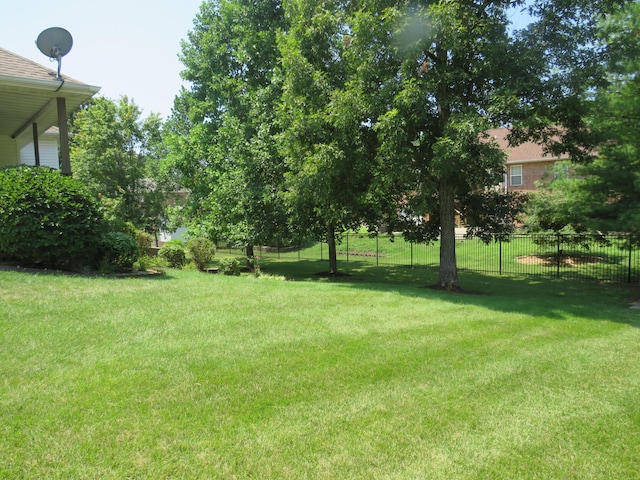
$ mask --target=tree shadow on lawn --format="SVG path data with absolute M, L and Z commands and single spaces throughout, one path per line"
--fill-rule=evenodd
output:
M 562 280 L 534 277 L 503 276 L 464 271 L 458 273 L 463 292 L 451 292 L 430 288 L 437 283 L 438 267 L 415 267 L 388 265 L 375 266 L 365 262 L 352 262 L 340 265 L 342 274 L 338 276 L 317 275 L 326 271 L 327 261 L 300 260 L 292 262 L 273 261 L 264 263 L 263 269 L 266 273 L 283 276 L 290 281 L 328 282 L 351 288 L 385 292 L 392 291 L 411 298 L 433 299 L 458 304 L 463 308 L 467 305 L 481 306 L 488 309 L 508 313 L 518 313 L 562 320 L 573 316 L 602 321 L 609 321 L 628 324 L 640 329 L 640 311 L 628 308 L 640 298 L 640 284 L 601 284 L 594 282 Z

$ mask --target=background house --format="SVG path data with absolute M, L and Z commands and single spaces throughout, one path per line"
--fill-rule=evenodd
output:
M 488 132 L 491 137 L 495 139 L 502 149 L 507 152 L 506 171 L 505 178 L 503 185 L 506 191 L 531 191 L 536 189 L 536 182 L 544 179 L 548 179 L 552 172 L 552 168 L 555 163 L 559 161 L 568 159 L 568 156 L 555 157 L 545 153 L 543 146 L 532 142 L 528 142 L 512 148 L 506 138 L 509 133 L 509 129 L 505 128 L 499 129 L 493 129 Z
M 63 173 L 71 174 L 68 153 L 67 114 L 76 110 L 100 90 L 99 87 L 88 85 L 64 75 L 57 79 L 57 72 L 6 50 L 0 47 L 0 167 L 22 164 L 38 164 L 59 167 L 51 164 L 58 162 Z M 49 130 L 53 126 L 59 126 L 57 130 Z

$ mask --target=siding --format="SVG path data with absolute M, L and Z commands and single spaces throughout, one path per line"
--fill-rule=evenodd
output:
M 8 137 L 0 136 L 0 167 L 15 165 L 17 164 L 17 151 L 16 142 L 12 138 Z
M 59 168 L 58 145 L 55 140 L 45 139 L 41 138 L 39 142 L 40 165 L 57 169 Z M 29 143 L 20 150 L 20 164 L 31 165 L 35 165 L 35 155 L 33 145 L 33 143 Z

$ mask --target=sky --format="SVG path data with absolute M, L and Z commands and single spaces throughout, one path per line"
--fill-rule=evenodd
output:
M 35 42 L 40 32 L 50 27 L 63 27 L 73 36 L 73 48 L 62 60 L 61 73 L 84 83 L 101 87 L 100 95 L 116 100 L 125 94 L 141 108 L 143 117 L 156 112 L 165 119 L 170 115 L 173 101 L 182 84 L 180 73 L 183 67 L 178 58 L 181 40 L 186 40 L 203 0 L 14 0 L 3 6 L 0 16 L 0 47 L 54 70 L 58 69 L 56 62 L 52 62 L 37 49 Z
M 126 95 L 142 109 L 142 117 L 158 112 L 165 120 L 170 114 L 174 98 L 183 83 L 179 75 L 183 67 L 178 58 L 181 40 L 186 40 L 203 0 L 12 0 L 9 5 L 4 5 L 0 17 L 0 47 L 55 70 L 57 66 L 37 49 L 35 42 L 40 32 L 50 27 L 63 27 L 73 36 L 73 48 L 62 60 L 61 73 L 84 83 L 101 87 L 100 94 L 114 100 Z M 523 18 L 514 11 L 511 19 L 517 22 Z

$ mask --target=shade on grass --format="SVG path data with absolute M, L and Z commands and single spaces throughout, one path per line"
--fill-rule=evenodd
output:
M 426 273 L 354 266 L 345 282 L 314 278 L 315 263 L 268 263 L 267 271 L 299 281 L 206 275 L 198 272 L 170 271 L 165 277 L 138 279 L 91 278 L 0 272 L 0 478 L 430 478 L 434 479 L 591 478 L 636 478 L 640 455 L 640 312 L 628 309 L 628 291 L 620 287 L 475 276 L 462 277 L 463 285 L 477 295 L 448 294 L 418 287 L 430 283 Z

